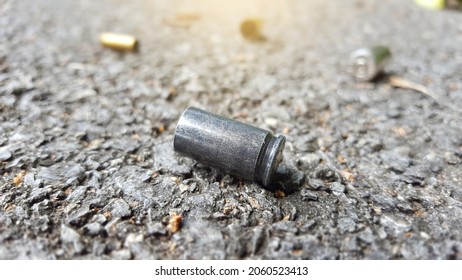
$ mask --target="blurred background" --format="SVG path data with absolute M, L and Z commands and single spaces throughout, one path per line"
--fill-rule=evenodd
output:
M 0 2 L 0 175 L 0 258 L 92 258 L 279 259 L 432 259 L 461 258 L 462 176 L 460 165 L 462 154 L 461 113 L 456 109 L 462 106 L 462 13 L 456 8 L 433 9 L 404 0 L 374 1 L 359 0 L 331 1 L 264 0 L 240 1 L 187 0 L 15 1 Z M 288 137 L 281 171 L 290 178 L 277 193 L 267 192 L 258 186 L 174 155 L 170 145 L 178 117 L 190 105 L 257 126 Z M 356 82 L 349 72 L 349 55 L 356 49 L 376 45 L 388 46 L 393 55 L 382 76 L 371 82 Z M 131 35 L 139 41 L 138 51 L 115 51 L 100 45 L 99 37 L 104 31 Z M 434 96 L 390 84 L 386 75 L 393 75 L 419 85 Z M 240 29 L 245 19 L 260 23 L 258 40 L 249 39 Z M 179 223 L 172 227 L 171 220 L 179 215 Z

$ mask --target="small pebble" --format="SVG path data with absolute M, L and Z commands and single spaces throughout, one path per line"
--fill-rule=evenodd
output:
M 100 223 L 94 222 L 89 224 L 88 224 L 84 226 L 84 229 L 85 233 L 91 236 L 95 236 L 99 234 L 103 228 Z
M 110 211 L 113 217 L 119 217 L 121 218 L 130 216 L 131 214 L 130 206 L 122 199 L 117 199 L 112 202 L 106 207 L 103 209 Z
M 130 250 L 126 249 L 121 249 L 123 250 L 116 251 L 112 253 L 112 258 L 116 260 L 130 260 L 132 258 L 132 254 L 131 254 Z
M 304 155 L 298 159 L 298 165 L 302 168 L 306 170 L 311 170 L 315 169 L 318 165 L 320 163 L 321 159 L 317 154 L 313 153 L 309 153 L 305 155 Z
M 319 179 L 324 180 L 328 182 L 334 182 L 337 178 L 338 177 L 335 171 L 329 167 L 325 165 L 323 165 L 317 167 L 315 173 L 315 177 Z
M 163 224 L 159 222 L 155 223 L 148 224 L 147 229 L 148 233 L 152 235 L 165 235 L 167 234 L 167 230 Z
M 311 191 L 304 189 L 302 191 L 301 189 L 300 195 L 302 196 L 302 200 L 313 201 L 317 201 L 318 199 L 318 195 L 315 193 Z
M 445 160 L 448 164 L 455 165 L 459 164 L 461 160 L 460 159 L 460 158 L 455 155 L 454 154 L 450 152 L 446 152 L 444 156 Z
M 338 182 L 334 182 L 331 186 L 331 190 L 334 195 L 338 196 L 345 192 L 345 186 Z
M 11 158 L 12 156 L 12 155 L 8 150 L 4 148 L 0 148 L 0 161 L 5 161 Z

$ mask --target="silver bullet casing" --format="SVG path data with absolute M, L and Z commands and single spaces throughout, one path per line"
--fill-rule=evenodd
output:
M 251 181 L 255 181 L 266 187 L 271 186 L 274 173 L 282 159 L 282 153 L 285 143 L 285 136 L 274 136 L 271 132 L 246 124 L 204 111 L 198 108 L 190 107 L 184 111 L 179 120 L 176 129 L 174 140 L 174 150 L 199 162 L 219 168 L 229 173 Z
M 364 82 L 373 80 L 384 68 L 391 58 L 391 51 L 387 47 L 381 46 L 376 46 L 368 48 L 362 48 L 355 51 L 351 53 L 350 58 L 350 71 L 355 78 L 359 81 L 363 81 Z

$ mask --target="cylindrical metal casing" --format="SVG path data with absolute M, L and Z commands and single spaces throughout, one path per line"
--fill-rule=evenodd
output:
M 174 149 L 178 152 L 205 164 L 217 167 L 225 171 L 251 181 L 256 181 L 266 186 L 271 185 L 271 180 L 276 169 L 282 158 L 282 152 L 285 142 L 285 137 L 281 136 L 275 137 L 271 132 L 198 109 L 191 107 L 184 111 L 177 125 L 174 140 Z
M 265 36 L 262 34 L 262 30 L 263 22 L 261 18 L 249 18 L 240 23 L 242 24 L 240 26 L 240 31 L 243 37 L 248 40 L 253 41 L 261 41 L 265 40 Z
M 380 73 L 391 58 L 391 54 L 390 50 L 386 47 L 382 46 L 376 46 L 368 48 L 362 48 L 355 51 L 351 54 L 350 59 L 350 70 L 353 75 L 357 80 L 362 81 L 371 81 Z
M 101 34 L 100 35 L 100 43 L 105 47 L 120 51 L 136 51 L 138 46 L 138 43 L 135 37 L 129 35 L 113 33 L 103 33 Z

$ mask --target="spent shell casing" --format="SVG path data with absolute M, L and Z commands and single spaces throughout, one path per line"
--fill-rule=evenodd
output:
M 414 2 L 418 5 L 419 5 L 428 9 L 439 10 L 444 9 L 446 5 L 447 0 L 414 0 Z
M 190 107 L 184 111 L 179 120 L 176 129 L 174 139 L 174 150 L 199 162 L 212 166 L 217 167 L 229 173 L 251 181 L 256 181 L 266 187 L 271 187 L 275 172 L 282 159 L 282 153 L 285 143 L 285 136 L 274 136 L 271 132 L 246 124 L 201 110 L 193 107 Z
M 138 47 L 138 42 L 136 38 L 132 36 L 124 34 L 112 33 L 107 32 L 105 33 L 101 33 L 100 36 L 100 43 L 105 47 L 120 51 L 136 51 Z
M 262 33 L 263 20 L 260 18 L 248 18 L 241 22 L 240 29 L 240 31 L 243 37 L 248 40 L 251 41 L 264 41 L 266 38 Z
M 373 46 L 375 47 L 363 48 L 359 49 L 353 52 L 350 56 L 350 71 L 355 78 L 359 81 L 371 81 L 380 73 L 391 58 L 391 51 L 387 47 L 381 46 Z

